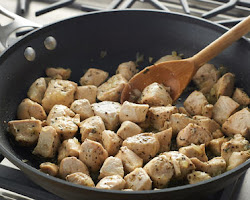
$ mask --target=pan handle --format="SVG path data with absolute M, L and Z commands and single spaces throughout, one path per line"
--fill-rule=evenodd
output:
M 0 5 L 0 14 L 2 14 L 7 17 L 13 20 L 12 22 L 4 26 L 3 27 L 0 23 L 0 41 L 4 47 L 7 47 L 7 41 L 11 33 L 12 33 L 16 30 L 23 27 L 31 27 L 38 28 L 42 26 L 38 24 L 28 20 L 24 18 L 19 16 L 19 15 L 13 13 L 4 8 Z

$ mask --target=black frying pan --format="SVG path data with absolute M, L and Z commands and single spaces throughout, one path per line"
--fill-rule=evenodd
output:
M 230 171 L 198 184 L 181 186 L 159 190 L 130 192 L 101 190 L 72 184 L 63 180 L 46 175 L 35 169 L 39 162 L 24 148 L 16 146 L 10 138 L 6 130 L 8 121 L 16 118 L 17 106 L 26 95 L 29 86 L 39 77 L 44 76 L 45 67 L 68 67 L 72 69 L 72 75 L 71 79 L 77 82 L 88 67 L 98 67 L 113 74 L 119 63 L 135 59 L 136 52 L 144 54 L 145 61 L 141 64 L 141 68 L 149 65 L 147 57 L 151 56 L 156 59 L 164 55 L 169 54 L 174 50 L 188 57 L 193 55 L 225 32 L 226 28 L 201 19 L 179 14 L 145 10 L 123 10 L 121 11 L 99 12 L 85 15 L 58 22 L 40 29 L 28 35 L 8 49 L 0 58 L 0 118 L 1 122 L 0 131 L 0 150 L 2 154 L 22 170 L 29 178 L 49 191 L 67 199 L 137 199 L 179 199 L 208 194 L 220 190 L 239 178 L 250 166 L 250 160 Z M 246 92 L 250 94 L 250 43 L 245 39 L 241 39 L 212 61 L 216 66 L 226 65 L 230 71 L 236 75 L 236 86 L 244 88 Z M 55 50 L 50 51 L 45 48 L 43 42 L 47 36 L 53 36 L 58 44 Z M 30 46 L 36 51 L 36 59 L 32 62 L 26 60 L 24 56 L 24 50 Z M 107 51 L 107 56 L 100 58 L 100 51 Z M 24 158 L 27 162 L 23 162 Z

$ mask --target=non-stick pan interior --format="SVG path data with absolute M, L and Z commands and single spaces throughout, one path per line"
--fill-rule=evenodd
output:
M 19 103 L 26 97 L 26 93 L 30 85 L 38 78 L 45 75 L 44 71 L 48 67 L 60 67 L 71 68 L 72 72 L 71 80 L 78 82 L 80 78 L 88 68 L 93 67 L 99 68 L 114 74 L 119 63 L 136 59 L 136 54 L 144 55 L 144 62 L 140 63 L 140 68 L 150 65 L 149 61 L 149 57 L 153 57 L 155 61 L 162 56 L 169 54 L 173 51 L 184 54 L 185 58 L 193 55 L 224 33 L 226 29 L 208 22 L 192 17 L 170 13 L 151 11 L 138 11 L 128 10 L 126 11 L 120 11 L 104 12 L 82 16 L 63 21 L 43 28 L 29 35 L 8 49 L 0 58 L 0 118 L 1 122 L 0 131 L 0 148 L 7 157 L 6 152 L 10 153 L 14 156 L 22 160 L 28 160 L 31 165 L 37 167 L 38 163 L 34 157 L 22 147 L 18 147 L 9 139 L 9 135 L 6 130 L 8 121 L 16 118 L 16 110 Z M 244 88 L 247 93 L 250 93 L 250 84 L 249 80 L 250 74 L 250 46 L 248 41 L 241 39 L 212 61 L 218 67 L 223 65 L 227 67 L 229 71 L 235 73 L 237 87 Z M 49 36 L 53 36 L 57 42 L 57 48 L 54 50 L 47 50 L 44 46 L 44 40 Z M 24 56 L 24 50 L 28 47 L 32 47 L 36 52 L 36 59 L 32 62 L 26 60 Z

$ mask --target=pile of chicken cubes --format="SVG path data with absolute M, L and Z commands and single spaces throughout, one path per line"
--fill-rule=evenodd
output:
M 247 94 L 241 89 L 234 86 L 235 76 L 231 73 L 220 74 L 213 64 L 206 64 L 199 69 L 193 79 L 198 89 L 192 92 L 184 102 L 183 107 L 174 107 L 170 94 L 171 89 L 157 83 L 153 83 L 145 88 L 142 92 L 137 91 L 138 99 L 135 103 L 126 101 L 122 104 L 119 103 L 122 90 L 127 83 L 138 71 L 134 62 L 130 61 L 119 65 L 115 75 L 109 77 L 109 73 L 100 69 L 90 68 L 83 75 L 80 80 L 80 86 L 76 83 L 69 80 L 72 70 L 61 68 L 47 68 L 46 73 L 47 77 L 38 78 L 29 88 L 27 96 L 20 104 L 17 111 L 18 120 L 8 121 L 9 131 L 20 145 L 34 147 L 32 153 L 46 159 L 57 158 L 57 163 L 45 162 L 40 164 L 40 170 L 50 175 L 55 176 L 76 184 L 110 190 L 122 190 L 129 191 L 159 189 L 167 187 L 171 181 L 179 181 L 193 184 L 210 178 L 236 167 L 250 158 L 250 113 L 248 107 L 250 100 Z M 176 55 L 169 55 L 162 58 L 157 62 L 181 58 Z

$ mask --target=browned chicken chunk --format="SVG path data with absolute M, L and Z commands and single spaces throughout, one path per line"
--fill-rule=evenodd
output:
M 120 64 L 118 67 L 116 71 L 116 74 L 121 74 L 122 76 L 128 80 L 130 80 L 137 72 L 136 66 L 135 62 L 131 61 L 127 62 L 125 62 Z
M 113 190 L 120 190 L 124 189 L 126 182 L 121 176 L 117 175 L 113 175 L 111 176 L 107 176 L 101 179 L 96 186 L 96 188 L 102 189 Z
M 65 140 L 63 141 L 58 150 L 58 162 L 60 162 L 63 158 L 71 156 L 78 157 L 79 157 L 80 147 L 80 143 L 77 138 L 73 137 L 75 138 Z
M 57 176 L 58 174 L 59 169 L 57 165 L 53 163 L 49 162 L 43 162 L 45 163 L 41 163 L 39 167 L 40 167 L 40 171 L 41 171 L 52 176 Z
M 41 77 L 42 78 L 38 78 L 30 87 L 27 93 L 27 96 L 32 100 L 40 104 L 42 103 L 42 100 L 44 96 L 45 92 L 47 88 L 47 87 L 46 83 L 45 78 Z
M 104 130 L 102 133 L 102 143 L 104 147 L 107 151 L 109 155 L 116 155 L 120 148 L 122 144 L 122 142 L 123 140 L 114 132 L 110 130 Z
M 205 172 L 197 171 L 195 171 L 187 175 L 187 177 L 189 184 L 194 184 L 202 181 L 207 180 L 211 178 L 211 176 Z
M 50 77 L 60 79 L 65 79 L 63 80 L 69 79 L 71 74 L 71 71 L 68 67 L 67 69 L 58 67 L 59 68 L 47 68 L 46 71 L 45 70 L 47 76 Z
M 86 86 L 78 86 L 75 93 L 75 99 L 87 99 L 90 103 L 91 104 L 96 102 L 97 92 L 97 87 L 94 85 L 88 85 Z
M 205 116 L 209 118 L 212 118 L 213 112 L 213 105 L 212 104 L 209 104 L 205 105 L 202 109 L 201 115 Z
M 73 183 L 85 186 L 91 187 L 95 187 L 95 185 L 91 177 L 88 175 L 84 173 L 80 172 L 76 172 L 71 174 L 70 174 L 66 176 L 66 180 Z
M 179 56 L 178 56 L 176 52 L 172 52 L 172 54 L 170 55 L 166 55 L 162 57 L 154 63 L 157 64 L 162 62 L 175 60 L 179 60 L 183 59 Z
M 81 121 L 93 116 L 94 116 L 94 113 L 91 107 L 90 102 L 86 99 L 78 99 L 80 100 L 75 100 L 71 105 L 70 109 L 76 113 L 80 115 L 80 117 Z
M 94 85 L 98 87 L 100 85 L 107 79 L 109 75 L 108 72 L 106 72 L 102 70 L 93 68 L 89 68 L 85 74 L 81 77 L 80 82 L 81 85 Z
M 195 157 L 204 162 L 208 161 L 208 158 L 205 151 L 205 144 L 198 145 L 192 144 L 190 146 L 182 147 L 179 149 L 179 152 L 185 155 L 190 158 L 191 158 Z
M 229 157 L 227 170 L 230 170 L 238 166 L 243 163 L 250 158 L 250 152 L 249 150 L 247 151 L 233 152 L 231 156 Z
M 228 139 L 224 137 L 219 138 L 215 139 L 214 139 L 210 141 L 208 145 L 208 149 L 212 152 L 213 155 L 217 156 L 221 156 L 221 147 L 223 143 L 228 141 Z
M 118 175 L 122 177 L 124 176 L 124 170 L 123 166 L 122 161 L 120 158 L 116 157 L 110 156 L 104 162 L 100 170 L 100 174 L 98 178 L 100 179 L 104 177 L 114 175 Z
M 123 139 L 124 140 L 129 137 L 136 135 L 142 132 L 141 127 L 136 124 L 132 122 L 128 121 L 124 121 L 121 125 L 117 132 L 117 135 Z
M 204 128 L 211 133 L 215 132 L 216 131 L 221 128 L 219 124 L 215 121 L 214 120 L 204 116 L 199 116 L 197 115 L 193 117 L 193 118 L 199 126 L 203 127 Z
M 155 133 L 155 135 L 154 135 L 157 139 L 159 142 L 160 146 L 159 153 L 166 152 L 170 150 L 172 135 L 172 128 L 171 128 L 164 130 L 160 132 Z
M 240 88 L 236 88 L 233 94 L 233 95 L 232 99 L 241 105 L 246 106 L 248 106 L 250 103 L 250 99 L 248 95 L 241 89 Z

